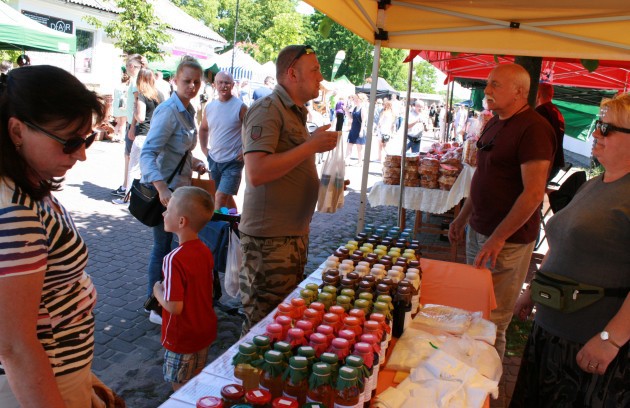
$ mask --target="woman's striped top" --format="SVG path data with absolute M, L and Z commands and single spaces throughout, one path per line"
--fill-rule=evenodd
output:
M 67 374 L 84 367 L 92 361 L 94 346 L 94 319 L 92 311 L 96 301 L 96 291 L 91 279 L 84 271 L 88 258 L 87 248 L 65 208 L 52 196 L 51 201 L 61 210 L 57 213 L 48 200 L 34 201 L 7 179 L 0 179 L 0 285 L 16 284 L 12 277 L 34 273 L 45 273 L 37 326 L 37 335 L 48 356 L 55 375 Z

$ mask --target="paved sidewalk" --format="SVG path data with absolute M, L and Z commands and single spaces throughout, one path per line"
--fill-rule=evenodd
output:
M 123 167 L 123 145 L 119 143 L 97 142 L 88 150 L 88 161 L 77 164 L 67 175 L 64 190 L 56 194 L 69 211 L 88 246 L 90 255 L 87 271 L 93 278 L 99 294 L 96 310 L 96 348 L 93 369 L 98 376 L 124 398 L 130 408 L 150 408 L 159 406 L 171 393 L 170 387 L 162 378 L 163 351 L 160 344 L 160 327 L 150 323 L 142 307 L 146 294 L 146 267 L 152 242 L 151 231 L 133 218 L 124 206 L 112 204 L 110 192 L 121 184 Z M 315 270 L 336 246 L 354 236 L 358 216 L 361 169 L 357 167 L 346 167 L 351 184 L 344 208 L 334 215 L 315 213 L 311 226 L 311 238 L 307 271 Z M 211 349 L 211 359 L 221 354 L 236 341 L 240 333 L 241 317 L 224 312 L 219 306 L 217 313 L 219 318 L 218 337 Z M 396 219 L 396 210 L 393 206 L 372 208 L 367 206 L 366 223 L 393 225 Z M 510 359 L 506 361 L 509 396 L 513 383 L 516 363 Z M 380 165 L 372 162 L 368 186 L 380 177 Z M 413 225 L 413 213 L 408 212 L 408 225 Z M 227 299 L 222 299 L 228 305 L 235 304 Z

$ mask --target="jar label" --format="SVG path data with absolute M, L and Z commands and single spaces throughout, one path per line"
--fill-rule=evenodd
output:
M 231 386 L 228 386 L 226 389 L 226 391 L 230 393 L 230 394 L 234 394 L 238 392 L 238 391 L 235 387 Z
M 264 396 L 265 395 L 261 392 L 257 390 L 253 390 L 252 392 L 255 397 L 260 398 Z M 261 385 L 260 384 L 259 388 L 266 391 L 269 391 L 269 389 Z

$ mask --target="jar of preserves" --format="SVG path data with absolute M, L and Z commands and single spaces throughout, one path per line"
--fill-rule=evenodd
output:
M 275 323 L 281 325 L 282 329 L 281 336 L 281 340 L 285 341 L 287 337 L 288 331 L 292 326 L 292 318 L 288 316 L 284 315 L 280 315 L 275 318 Z
M 333 407 L 334 401 L 334 395 L 332 385 L 331 368 L 329 364 L 322 362 L 313 365 L 312 372 L 309 379 L 309 386 L 306 398 L 306 402 L 316 403 L 320 403 L 327 407 Z
M 251 404 L 252 408 L 271 408 L 272 395 L 268 390 L 264 389 L 255 389 L 253 390 L 247 391 L 245 395 L 245 399 L 248 404 Z
M 336 354 L 340 361 L 344 361 L 346 357 L 350 352 L 350 344 L 347 339 L 341 338 L 333 339 L 328 351 L 329 352 Z
M 196 408 L 222 408 L 224 407 L 223 402 L 220 398 L 213 396 L 204 396 L 199 399 L 196 403 Z
M 274 320 L 275 320 L 280 316 L 286 316 L 293 320 L 294 318 L 295 311 L 295 307 L 291 303 L 287 303 L 283 302 L 284 303 L 280 303 L 277 307 L 277 310 L 274 316 Z
M 327 325 L 333 327 L 334 333 L 336 334 L 339 330 L 342 322 L 339 320 L 339 316 L 337 314 L 331 313 L 326 313 L 325 315 L 324 313 L 322 324 Z
M 284 364 L 288 364 L 289 359 L 293 356 L 293 354 L 291 346 L 288 342 L 283 341 L 279 341 L 274 344 L 274 350 L 280 352 L 283 358 L 283 360 Z
M 282 376 L 285 366 L 283 356 L 280 352 L 273 350 L 265 352 L 264 360 L 261 367 L 262 370 L 260 378 L 259 387 L 263 390 L 268 391 L 271 395 L 267 404 L 271 403 L 271 398 L 276 398 L 282 396 L 282 392 L 284 383 Z M 254 392 L 258 390 L 253 390 L 246 393 L 246 397 L 252 392 Z M 253 401 L 247 401 L 253 404 Z M 257 394 L 253 394 L 253 396 L 257 396 Z
M 364 406 L 365 400 L 366 391 L 369 387 L 369 383 L 370 373 L 365 364 L 362 358 L 356 355 L 349 355 L 346 359 L 346 366 L 354 368 L 356 370 L 358 377 L 358 385 L 360 394 L 359 397 L 359 401 L 356 407 L 360 407 Z M 368 390 L 367 394 L 370 394 Z
M 283 386 L 283 392 L 282 396 L 292 398 L 298 401 L 300 407 L 306 400 L 306 395 L 308 388 L 308 361 L 306 357 L 299 356 L 295 356 L 290 359 L 288 367 L 283 377 L 285 380 Z
M 320 355 L 326 351 L 329 345 L 328 339 L 326 335 L 319 333 L 315 333 L 310 336 L 309 344 L 313 349 L 315 353 L 315 357 L 318 359 Z
M 317 327 L 316 332 L 326 336 L 328 345 L 330 345 L 333 339 L 335 338 L 334 329 L 332 326 L 322 324 Z
M 302 330 L 304 334 L 304 337 L 308 340 L 312 334 L 313 332 L 313 324 L 311 321 L 303 320 L 298 320 L 295 324 L 295 328 L 298 328 Z
M 300 408 L 301 406 L 298 401 L 292 398 L 284 397 L 279 397 L 272 402 L 272 408 Z
M 343 366 L 339 371 L 335 389 L 334 408 L 355 408 L 359 402 L 360 394 L 358 375 L 355 368 L 347 366 Z
M 252 365 L 252 362 L 260 359 L 257 347 L 253 344 L 246 342 L 239 344 L 238 351 L 232 360 L 232 365 L 234 365 L 234 377 L 240 380 L 245 391 L 246 390 L 250 390 L 258 387 L 261 369 Z
M 269 337 L 262 335 L 256 335 L 258 336 L 254 336 L 252 340 L 253 344 L 257 347 L 257 351 L 258 355 L 262 358 L 264 356 L 265 352 L 271 349 L 271 343 Z
M 221 395 L 223 402 L 223 406 L 226 408 L 230 408 L 237 404 L 244 402 L 244 396 L 246 391 L 243 386 L 236 384 L 229 384 L 221 388 Z
M 331 379 L 333 387 L 335 386 L 337 379 L 339 367 L 339 359 L 337 355 L 329 352 L 324 352 L 320 357 L 320 362 L 323 362 L 329 365 L 331 369 Z
M 315 349 L 309 345 L 305 345 L 300 347 L 297 349 L 297 356 L 304 357 L 307 359 L 308 363 L 308 369 L 310 370 L 312 366 L 315 361 L 316 356 L 315 355 Z

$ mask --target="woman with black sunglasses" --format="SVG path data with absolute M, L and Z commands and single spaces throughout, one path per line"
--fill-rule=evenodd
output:
M 605 168 L 605 173 L 584 184 L 569 204 L 550 219 L 546 228 L 549 250 L 532 285 L 517 301 L 514 313 L 523 319 L 530 314 L 535 299 L 537 308 L 534 325 L 524 353 L 511 407 L 626 407 L 630 406 L 630 294 L 630 93 L 602 103 L 594 137 L 593 154 Z M 544 277 L 550 275 L 566 294 L 561 303 L 552 301 L 557 292 L 535 281 L 550 284 Z M 577 283 L 579 287 L 565 282 Z
M 64 176 L 77 162 L 86 160 L 86 150 L 94 140 L 93 126 L 104 118 L 104 101 L 62 68 L 41 65 L 24 67 L 11 71 L 0 88 L 0 407 L 7 408 L 22 406 L 83 408 L 92 406 L 92 378 L 91 367 L 94 345 L 94 319 L 92 311 L 96 301 L 96 292 L 90 276 L 85 273 L 88 251 L 69 214 L 52 193 L 59 190 Z

